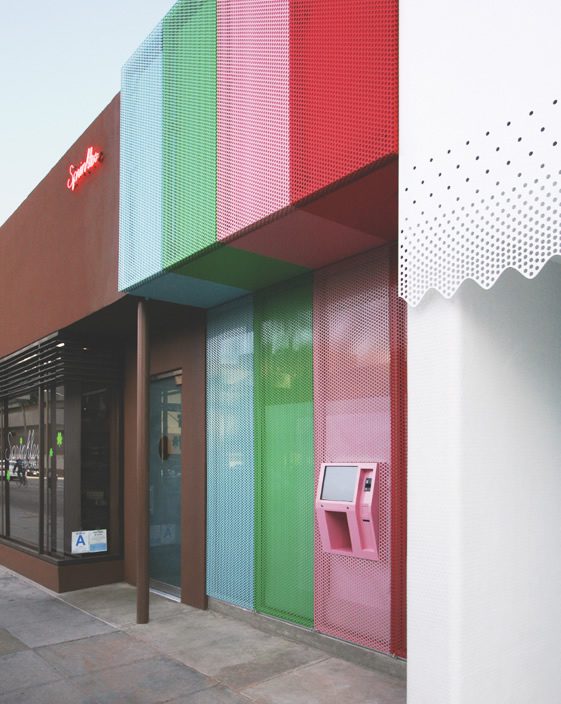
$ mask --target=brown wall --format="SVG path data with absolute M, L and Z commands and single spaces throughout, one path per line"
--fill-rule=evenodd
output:
M 0 229 L 0 278 L 3 282 L 0 306 L 0 358 L 121 298 L 117 288 L 118 254 L 119 144 L 119 122 L 120 98 L 118 94 Z M 74 193 L 66 188 L 70 163 L 77 165 L 84 160 L 89 145 L 104 152 L 104 161 L 92 174 L 85 176 Z
M 205 404 L 206 383 L 205 368 L 205 312 L 201 310 L 151 301 L 148 307 L 151 327 L 151 374 L 155 375 L 178 369 L 182 369 L 182 402 L 183 406 L 182 453 L 182 602 L 206 609 L 205 568 L 205 551 L 206 493 Z M 133 585 L 136 580 L 136 390 L 136 344 L 130 344 L 126 352 L 124 392 L 124 579 Z
M 58 565 L 53 561 L 40 558 L 36 554 L 0 543 L 0 564 L 56 592 L 64 592 L 121 581 L 123 577 L 123 562 L 119 560 L 110 560 L 81 563 Z

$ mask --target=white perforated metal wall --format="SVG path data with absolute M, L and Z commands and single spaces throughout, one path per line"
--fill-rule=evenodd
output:
M 561 15 L 560 7 L 544 0 L 532 4 L 514 3 L 503 0 L 457 4 L 453 13 L 445 0 L 430 0 L 427 4 L 405 0 L 400 8 L 400 295 L 415 306 L 431 287 L 450 298 L 465 279 L 472 279 L 485 288 L 491 287 L 506 268 L 513 268 L 532 279 L 552 256 L 561 254 L 560 216 L 561 176 L 561 82 L 558 77 L 561 52 L 557 29 Z

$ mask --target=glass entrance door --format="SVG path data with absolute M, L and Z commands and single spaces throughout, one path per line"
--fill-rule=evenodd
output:
M 181 443 L 182 411 L 181 371 L 151 380 L 150 394 L 150 493 L 149 497 L 150 525 L 150 573 L 151 587 L 164 593 L 179 597 L 181 580 L 181 480 L 182 466 Z

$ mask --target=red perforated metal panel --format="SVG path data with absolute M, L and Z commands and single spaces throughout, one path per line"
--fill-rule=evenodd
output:
M 293 202 L 389 154 L 397 152 L 398 96 L 398 4 L 396 0 L 291 0 L 290 32 L 291 152 L 291 198 Z
M 314 401 L 316 481 L 321 462 L 378 462 L 380 477 L 380 505 L 379 560 L 370 560 L 324 552 L 316 529 L 315 546 L 315 628 L 324 633 L 385 652 L 394 652 L 396 636 L 400 631 L 404 596 L 397 588 L 403 574 L 405 554 L 405 534 L 397 529 L 403 525 L 404 497 L 404 401 L 405 368 L 403 355 L 396 355 L 396 350 L 405 350 L 404 309 L 396 298 L 395 271 L 390 259 L 395 255 L 394 248 L 384 247 L 317 272 L 315 276 L 314 305 Z M 400 653 L 404 654 L 404 641 L 400 638 Z

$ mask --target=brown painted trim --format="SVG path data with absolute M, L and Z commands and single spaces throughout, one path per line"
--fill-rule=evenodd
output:
M 149 332 L 149 315 L 145 301 L 138 301 L 137 341 L 137 410 L 136 439 L 137 489 L 137 540 L 136 567 L 137 623 L 142 624 L 148 622 L 149 617 L 149 434 L 150 355 Z
M 0 564 L 57 593 L 122 581 L 123 577 L 123 560 L 97 560 L 85 563 L 77 562 L 70 564 L 58 564 L 51 559 L 32 553 L 24 548 L 10 546 L 4 543 L 0 543 Z
M 58 566 L 37 556 L 37 552 L 33 555 L 22 549 L 11 547 L 2 543 L 0 546 L 0 564 L 5 567 L 14 571 L 44 586 L 53 591 L 58 592 Z
M 71 591 L 123 581 L 123 560 L 107 560 L 109 561 L 94 563 L 78 564 L 59 567 L 59 579 L 58 592 L 64 592 Z

